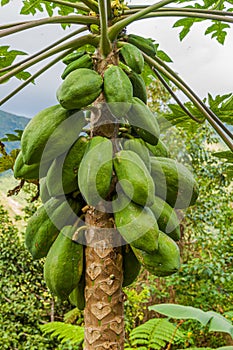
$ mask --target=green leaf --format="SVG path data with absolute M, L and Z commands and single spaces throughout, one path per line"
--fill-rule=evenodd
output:
M 212 33 L 211 38 L 215 38 L 215 36 L 217 40 L 220 44 L 224 44 L 224 43 L 227 33 L 225 30 L 225 29 L 230 28 L 230 25 L 226 24 L 227 23 L 222 23 L 218 21 L 214 21 L 214 24 L 207 28 L 207 29 L 205 32 L 206 36 L 207 35 Z
M 199 22 L 204 20 L 196 18 L 195 18 L 183 18 L 179 20 L 173 25 L 174 28 L 179 27 L 183 27 L 183 28 L 179 34 L 180 40 L 182 41 L 190 31 L 191 28 L 195 22 Z
M 67 341 L 68 341 L 72 344 L 79 344 L 83 342 L 84 338 L 84 328 L 80 326 L 70 325 L 72 324 L 66 324 L 62 322 L 51 322 L 40 327 L 42 331 L 46 334 L 51 332 L 51 337 L 58 337 L 62 344 L 63 343 Z
M 0 173 L 1 173 L 13 168 L 14 162 L 14 161 L 13 157 L 9 155 L 5 155 L 5 156 L 0 157 Z
M 213 311 L 210 311 L 206 313 L 213 317 L 212 318 L 210 322 L 209 328 L 209 332 L 210 331 L 224 332 L 230 334 L 233 339 L 233 327 L 232 323 L 223 316 Z
M 10 46 L 1 46 L 0 49 L 0 69 L 10 66 L 13 63 L 17 56 L 22 55 L 26 55 L 28 54 L 22 51 L 14 50 L 9 50 Z
M 202 324 L 205 326 L 208 323 L 212 316 L 209 315 L 205 312 L 199 309 L 189 306 L 178 305 L 172 304 L 157 304 L 159 305 L 155 305 L 149 306 L 149 310 L 152 310 L 160 313 L 166 316 L 177 319 L 192 319 L 197 320 Z

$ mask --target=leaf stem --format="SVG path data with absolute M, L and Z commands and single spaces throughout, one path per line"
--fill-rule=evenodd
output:
M 82 32 L 87 30 L 87 27 L 83 27 L 79 29 L 75 31 L 74 31 L 66 36 L 63 37 L 57 41 L 41 50 L 28 57 L 25 59 L 10 66 L 5 67 L 1 69 L 0 68 L 0 73 L 7 71 L 16 67 L 22 64 L 43 53 L 65 41 L 75 35 L 77 35 L 81 33 Z
M 207 9 L 189 8 L 168 7 L 167 7 L 162 8 L 152 12 L 158 12 L 162 11 L 163 12 L 167 11 L 170 12 L 172 11 L 187 12 L 197 13 L 210 14 L 216 15 L 231 16 L 229 17 L 233 16 L 233 13 L 228 11 L 212 10 Z M 140 8 L 136 9 L 136 8 L 131 10 L 127 10 L 124 12 L 126 16 L 127 15 L 132 14 L 138 11 L 139 9 Z M 129 7 L 131 8 L 130 5 Z
M 0 34 L 0 38 L 9 35 L 13 34 L 20 31 L 33 28 L 37 26 L 48 24 L 58 23 L 59 24 L 63 23 L 76 24 L 85 24 L 83 25 L 92 24 L 99 24 L 99 21 L 97 17 L 91 16 L 74 15 L 71 15 L 67 16 L 59 16 L 44 18 L 37 20 L 29 21 L 22 24 L 16 25 L 13 26 L 13 27 L 1 30 Z
M 83 4 L 82 3 L 82 2 L 77 3 L 69 2 L 70 1 L 55 0 L 49 1 L 51 0 L 44 0 L 45 2 L 49 2 L 49 3 L 53 2 L 53 3 L 62 5 L 66 6 L 79 10 L 86 12 L 89 12 L 90 10 L 90 8 Z M 84 1 L 83 2 L 84 4 Z
M 105 57 L 110 53 L 111 49 L 111 44 L 108 35 L 108 17 L 106 0 L 99 0 L 99 4 L 100 22 L 101 33 L 100 44 L 100 53 Z
M 159 72 L 163 74 L 171 81 L 189 98 L 198 109 L 206 118 L 218 134 L 233 152 L 233 142 L 225 135 L 228 134 L 232 140 L 233 136 L 231 133 L 214 113 L 208 108 L 184 81 L 173 72 L 170 68 L 166 69 L 165 67 L 167 67 L 163 61 L 163 65 L 160 64 L 162 61 L 155 57 L 154 59 L 143 53 L 146 62 L 151 66 L 153 70 L 155 69 L 159 71 Z
M 68 42 L 51 49 L 33 58 L 17 67 L 13 69 L 9 72 L 0 77 L 0 83 L 4 82 L 18 73 L 29 67 L 30 67 L 39 62 L 49 57 L 62 51 L 67 49 L 74 48 L 76 49 L 84 45 L 89 44 L 95 46 L 97 46 L 99 42 L 99 37 L 90 34 L 74 39 Z
M 153 11 L 158 9 L 168 4 L 174 2 L 171 0 L 164 0 L 157 2 L 157 3 L 147 7 L 133 14 L 122 19 L 113 25 L 109 30 L 109 35 L 110 41 L 114 41 L 119 33 L 127 26 L 133 22 L 148 14 Z
M 82 0 L 83 3 L 89 8 L 96 13 L 98 13 L 98 2 L 94 0 Z

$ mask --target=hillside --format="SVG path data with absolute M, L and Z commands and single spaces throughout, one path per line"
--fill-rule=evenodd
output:
M 0 139 L 2 139 L 6 133 L 14 133 L 14 130 L 23 130 L 29 121 L 31 119 L 21 116 L 17 116 L 13 114 L 0 110 Z M 19 147 L 19 143 L 17 142 L 3 142 L 6 146 L 7 152 L 9 152 L 13 149 Z

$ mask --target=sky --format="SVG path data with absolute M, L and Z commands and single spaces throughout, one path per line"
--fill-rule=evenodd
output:
M 162 18 L 158 19 L 152 19 L 142 20 L 128 27 L 128 33 L 133 33 L 152 38 L 156 40 L 159 44 L 160 49 L 164 50 L 174 61 L 170 66 L 182 77 L 201 98 L 206 97 L 208 93 L 214 96 L 233 92 L 233 25 L 228 31 L 228 35 L 224 45 L 219 44 L 208 35 L 204 36 L 205 30 L 210 22 L 197 23 L 185 39 L 181 43 L 179 39 L 179 28 L 172 28 L 173 24 L 178 18 L 174 19 L 170 18 Z M 63 63 L 60 62 L 37 79 L 35 85 L 30 84 L 14 97 L 0 107 L 4 111 L 31 118 L 41 110 L 58 103 L 56 97 L 56 91 L 62 81 L 60 77 L 65 67 Z M 0 39 L 0 46 L 6 45 L 10 45 L 11 49 L 21 50 L 31 54 L 38 51 L 48 45 L 53 41 L 67 34 L 58 24 L 53 24 L 42 26 Z M 0 8 L 0 23 L 10 23 L 15 21 L 30 20 L 29 16 L 18 15 L 22 4 L 21 0 L 14 0 L 8 5 Z M 1 85 L 0 92 L 0 98 L 6 96 L 9 92 L 20 84 L 19 80 L 13 78 L 8 82 Z M 42 65 L 36 65 L 30 72 L 37 70 L 49 61 L 43 61 Z M 156 1 L 147 0 L 142 3 L 152 4 Z M 130 3 L 134 4 L 143 2 L 136 0 L 132 0 Z M 43 14 L 38 14 L 35 18 L 41 18 Z

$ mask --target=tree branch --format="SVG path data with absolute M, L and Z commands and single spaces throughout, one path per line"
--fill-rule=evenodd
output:
M 44 18 L 37 20 L 29 21 L 22 24 L 16 25 L 10 28 L 1 30 L 0 34 L 0 38 L 9 35 L 13 34 L 20 31 L 33 28 L 37 26 L 48 24 L 52 24 L 56 23 L 61 24 L 61 23 L 78 24 L 85 24 L 83 25 L 92 24 L 99 24 L 99 20 L 96 17 L 92 16 L 72 15 L 68 15 L 70 16 L 59 16 Z
M 1 69 L 0 68 L 0 73 L 7 71 L 8 71 L 11 69 L 15 68 L 24 63 L 27 62 L 33 58 L 36 57 L 41 54 L 48 51 L 50 49 L 51 49 L 56 46 L 65 41 L 73 36 L 80 34 L 82 32 L 87 30 L 89 28 L 85 27 L 83 27 L 79 29 L 66 36 L 63 37 L 57 41 L 41 50 L 26 58 L 10 66 L 5 67 Z
M 108 17 L 106 0 L 99 0 L 99 4 L 100 22 L 101 35 L 100 42 L 100 53 L 105 57 L 110 53 L 111 49 L 111 44 L 108 35 Z
M 90 10 L 91 9 L 80 2 L 78 3 L 68 2 L 70 1 L 55 0 L 49 1 L 51 0 L 43 0 L 43 1 L 51 3 L 52 2 L 56 4 L 67 6 L 72 8 L 86 12 L 89 12 Z

